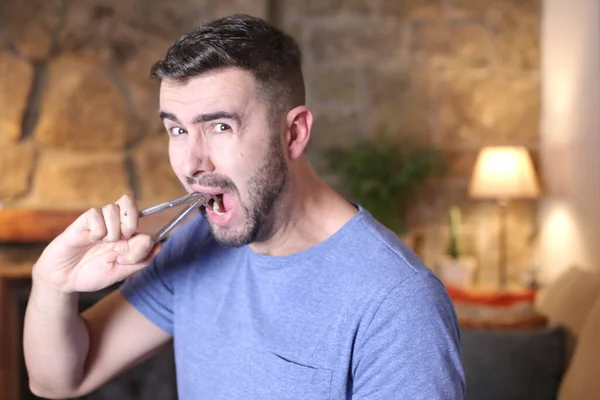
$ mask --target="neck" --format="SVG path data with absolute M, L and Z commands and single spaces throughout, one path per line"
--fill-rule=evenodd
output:
M 305 250 L 323 241 L 332 235 L 357 213 L 357 208 L 344 199 L 317 176 L 307 163 L 290 172 L 290 179 L 278 207 L 274 212 L 275 222 L 271 234 L 264 240 L 252 243 L 250 247 L 256 253 L 278 256 L 286 255 Z

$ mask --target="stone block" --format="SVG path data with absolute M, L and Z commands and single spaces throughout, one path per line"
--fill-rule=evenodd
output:
M 443 149 L 442 156 L 447 166 L 447 176 L 451 178 L 463 178 L 467 180 L 471 178 L 471 177 L 478 153 L 477 149 Z
M 359 74 L 355 67 L 322 67 L 310 70 L 310 85 L 309 90 L 311 98 L 311 102 L 315 101 L 319 104 L 326 103 L 336 103 L 340 104 L 353 105 L 358 98 L 358 82 Z
M 36 206 L 42 208 L 71 209 L 86 209 L 92 207 L 100 207 L 116 201 L 124 194 L 132 194 L 123 155 L 116 153 L 78 153 L 59 151 L 45 151 L 40 158 L 34 178 L 33 191 L 31 197 L 27 199 L 28 206 Z
M 316 26 L 310 33 L 308 49 L 311 53 L 313 61 L 317 64 L 324 63 L 348 63 L 384 62 L 398 58 L 401 51 L 403 35 L 402 25 L 393 19 L 385 19 L 381 22 L 364 21 L 360 22 L 343 22 Z
M 52 50 L 53 39 L 59 27 L 63 0 L 2 0 L 0 7 L 0 31 L 4 30 L 8 35 L 20 53 L 31 60 L 41 60 L 47 58 Z
M 490 25 L 496 33 L 493 38 L 494 65 L 500 68 L 510 68 L 514 69 L 539 70 L 540 64 L 541 7 L 538 0 L 527 1 L 505 0 L 491 13 Z
M 26 194 L 29 189 L 30 179 L 34 167 L 36 151 L 34 147 L 29 143 L 21 144 L 0 145 L 0 202 L 13 199 Z
M 302 50 L 303 46 L 304 36 L 304 31 L 306 28 L 302 22 L 296 20 L 290 19 L 280 24 L 280 28 L 287 34 L 293 38 Z
M 381 0 L 381 13 L 384 15 L 393 15 L 404 18 L 415 19 L 438 19 L 442 17 L 443 13 L 443 0 Z
M 336 148 L 344 148 L 354 143 L 359 139 L 367 136 L 363 128 L 364 120 L 360 114 L 352 109 L 329 109 L 322 108 L 316 111 L 311 136 L 306 152 L 314 167 L 317 172 L 324 176 L 328 174 L 327 162 L 323 151 L 327 149 Z
M 165 134 L 145 141 L 136 147 L 132 153 L 132 159 L 135 170 L 135 175 L 139 189 L 138 198 L 138 206 L 145 207 L 164 201 L 168 201 L 185 194 L 185 190 L 172 169 L 169 159 L 168 152 L 168 137 L 166 133 Z
M 448 14 L 451 19 L 467 19 L 483 21 L 486 19 L 494 5 L 494 2 L 475 0 L 447 0 L 448 4 Z
M 318 111 L 316 111 L 312 130 L 312 135 L 309 144 L 310 148 L 316 150 L 347 145 L 359 138 L 365 137 L 365 134 L 359 113 L 353 109 L 329 110 L 323 108 Z
M 0 50 L 0 142 L 12 142 L 17 140 L 21 137 L 23 120 L 28 104 L 30 92 L 32 88 L 34 76 L 34 70 L 32 65 L 26 61 L 16 56 L 8 51 Z
M 383 129 L 398 137 L 411 136 L 430 137 L 433 106 L 432 97 L 433 84 L 430 77 L 426 71 L 388 67 L 381 67 L 370 70 L 367 76 L 368 97 L 370 106 L 369 123 L 372 131 L 376 132 Z
M 261 18 L 268 18 L 268 0 L 222 0 L 215 2 L 208 0 L 204 0 L 209 6 L 209 10 L 213 10 L 214 15 L 213 17 L 217 18 L 226 16 L 237 13 L 246 14 Z
M 365 0 L 284 0 L 282 3 L 283 7 L 287 13 L 313 17 L 318 16 L 325 16 L 329 17 L 342 14 L 368 15 L 374 12 L 375 5 L 373 1 Z
M 427 64 L 432 67 L 452 67 L 456 68 L 471 67 L 483 67 L 488 66 L 491 42 L 491 33 L 482 23 L 474 22 L 426 22 L 413 24 L 413 40 L 411 46 L 411 55 L 417 62 Z
M 109 77 L 101 66 L 73 57 L 60 57 L 51 63 L 48 70 L 48 84 L 44 92 L 41 104 L 39 121 L 35 133 L 36 139 L 43 144 L 59 148 L 78 150 L 103 149 L 121 149 L 137 135 L 128 106 L 119 89 Z
M 447 147 L 459 148 L 462 146 L 471 147 L 487 145 L 517 144 L 530 145 L 536 143 L 539 137 L 540 103 L 540 86 L 538 80 L 527 78 L 503 78 L 499 77 L 473 78 L 462 74 L 448 75 L 441 86 L 438 115 L 441 142 Z
M 135 42 L 145 34 L 156 36 L 172 41 L 182 34 L 194 27 L 201 16 L 206 14 L 207 8 L 207 2 L 186 0 L 170 1 L 171 2 L 133 0 L 129 1 L 109 0 L 90 0 L 85 2 L 73 2 L 69 5 L 66 15 L 64 26 L 60 33 L 58 41 L 60 47 L 64 50 L 89 57 L 93 57 L 99 61 L 106 61 L 121 57 L 130 57 L 129 52 L 135 48 Z M 129 42 L 134 35 L 138 35 L 133 44 Z
M 131 80 L 125 82 L 132 103 L 134 115 L 143 127 L 143 131 L 149 134 L 152 134 L 164 131 L 164 127 L 159 115 L 159 84 L 153 81 L 139 82 Z
M 97 62 L 108 62 L 112 57 L 112 51 L 111 46 L 113 31 L 116 24 L 116 15 L 117 1 L 108 1 L 93 0 L 84 2 L 71 2 L 67 10 L 64 23 L 57 40 L 59 47 L 63 51 L 92 58 Z M 120 2 L 125 4 L 130 2 Z
M 249 14 L 261 17 L 266 16 L 266 0 L 261 0 L 252 2 L 239 0 L 220 1 L 216 4 L 210 1 L 184 0 L 175 0 L 167 2 L 160 0 L 92 0 L 84 2 L 72 2 L 67 11 L 64 26 L 60 33 L 58 42 L 61 48 L 69 52 L 93 58 L 98 62 L 115 62 L 136 77 L 147 77 L 153 62 L 163 58 L 168 47 L 180 36 L 194 29 L 201 23 L 236 12 Z

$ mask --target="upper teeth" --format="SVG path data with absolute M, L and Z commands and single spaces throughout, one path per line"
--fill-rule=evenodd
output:
M 213 211 L 219 215 L 222 215 L 224 210 L 222 211 L 221 212 L 220 202 L 218 198 L 219 197 L 214 197 L 212 205 Z

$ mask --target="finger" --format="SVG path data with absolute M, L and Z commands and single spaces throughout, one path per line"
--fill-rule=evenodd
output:
M 140 270 L 148 266 L 153 258 L 162 250 L 162 244 L 157 243 L 152 250 L 145 259 L 138 263 L 132 264 L 125 264 L 123 265 L 117 264 L 115 268 L 116 278 L 115 276 L 115 281 L 121 281 Z
M 133 197 L 128 195 L 124 195 L 115 203 L 119 206 L 120 212 L 120 216 L 121 232 L 124 238 L 128 239 L 136 232 L 138 225 L 139 220 L 138 213 L 138 208 Z
M 105 240 L 109 242 L 113 242 L 118 241 L 121 237 L 121 226 L 119 212 L 120 214 L 119 207 L 115 204 L 110 204 L 102 207 L 102 212 L 107 231 L 106 235 Z
M 103 216 L 100 210 L 96 208 L 93 208 L 86 213 L 86 224 L 89 231 L 89 240 L 93 243 L 103 239 L 107 235 L 107 230 Z
M 106 234 L 106 227 L 104 223 L 104 219 L 100 210 L 96 208 L 92 208 L 79 216 L 72 224 L 68 226 L 65 230 L 59 237 L 63 241 L 72 246 L 86 246 L 102 239 Z
M 146 259 L 153 249 L 155 245 L 155 243 L 149 235 L 143 234 L 138 234 L 127 241 L 128 249 L 117 258 L 117 262 L 120 264 L 134 264 L 139 263 Z

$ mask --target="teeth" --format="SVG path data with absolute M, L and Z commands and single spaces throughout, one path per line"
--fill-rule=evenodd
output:
M 219 215 L 222 215 L 224 212 L 224 210 L 221 204 L 221 202 L 219 198 L 217 197 L 213 199 L 212 206 L 214 212 Z

